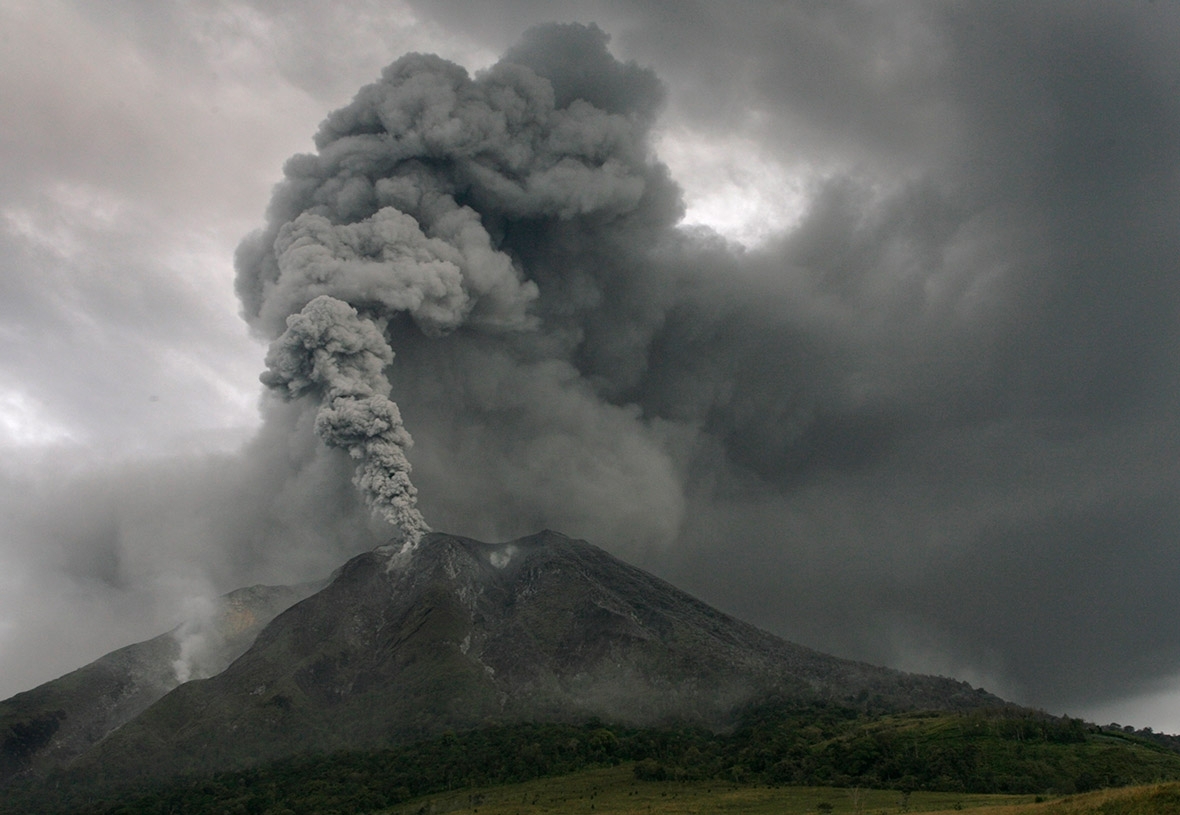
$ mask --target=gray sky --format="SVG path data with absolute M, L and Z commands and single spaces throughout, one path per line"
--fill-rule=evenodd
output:
M 0 2 L 0 483 L 0 698 L 174 624 L 208 592 L 319 576 L 390 533 L 354 494 L 348 457 L 319 443 L 306 405 L 263 397 L 258 377 L 279 316 L 235 296 L 234 250 L 245 236 L 311 210 L 289 182 L 266 209 L 289 156 L 326 150 L 343 125 L 314 143 L 319 124 L 405 52 L 432 52 L 475 73 L 509 56 L 552 84 L 559 104 L 579 94 L 612 116 L 579 118 L 582 139 L 619 160 L 615 188 L 564 176 L 527 201 L 492 193 L 456 157 L 449 195 L 472 207 L 522 277 L 539 285 L 531 328 L 503 330 L 487 303 L 445 338 L 391 312 L 386 335 L 397 356 L 387 375 L 415 446 L 408 453 L 424 516 L 437 529 L 494 540 L 549 527 L 588 539 L 777 634 L 838 655 L 961 678 L 1048 711 L 1180 732 L 1179 376 L 1180 10 L 1168 3 L 876 3 L 342 2 Z M 609 38 L 610 59 L 591 28 L 520 40 L 531 26 L 549 22 L 595 23 Z M 337 178 L 324 160 L 308 175 L 323 191 Z M 240 261 L 243 292 L 266 275 Z M 328 215 L 349 221 L 338 196 Z

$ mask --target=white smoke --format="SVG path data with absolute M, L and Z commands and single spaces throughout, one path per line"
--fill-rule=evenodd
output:
M 185 621 L 172 632 L 179 649 L 178 657 L 172 664 L 177 684 L 182 684 L 192 679 L 205 678 L 220 670 L 216 657 L 224 643 L 224 636 L 217 628 L 217 620 L 220 610 L 215 601 L 205 597 L 193 597 L 184 602 Z

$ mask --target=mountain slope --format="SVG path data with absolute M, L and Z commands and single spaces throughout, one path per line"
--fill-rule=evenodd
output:
M 203 615 L 151 640 L 121 648 L 73 672 L 0 702 L 0 783 L 22 773 L 39 774 L 52 767 L 66 765 L 190 677 L 217 674 L 246 650 L 260 630 L 280 612 L 314 591 L 318 584 L 290 587 L 256 586 L 237 590 L 222 597 Z
M 722 728 L 731 722 L 734 707 L 774 694 L 791 698 L 857 699 L 898 708 L 962 708 L 1002 704 L 1000 699 L 953 680 L 917 676 L 842 660 L 794 645 L 728 616 L 591 545 L 550 532 L 496 545 L 435 533 L 407 554 L 383 547 L 350 560 L 328 586 L 274 618 L 243 655 L 217 676 L 181 685 L 90 752 L 83 764 L 120 777 L 202 771 L 250 764 L 300 752 L 387 745 L 429 734 L 494 722 L 583 720 L 588 717 L 640 725 L 676 720 Z

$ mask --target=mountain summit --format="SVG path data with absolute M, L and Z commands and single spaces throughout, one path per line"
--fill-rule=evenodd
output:
M 279 614 L 259 634 L 249 649 L 217 675 L 180 685 L 84 755 L 78 764 L 126 776 L 214 770 L 263 761 L 297 753 L 380 746 L 454 729 L 522 721 L 581 721 L 590 718 L 640 725 L 690 721 L 718 729 L 730 723 L 736 708 L 772 696 L 800 699 L 834 699 L 899 708 L 962 708 L 1000 704 L 999 699 L 955 680 L 907 674 L 832 657 L 790 643 L 733 618 L 588 543 L 548 531 L 507 543 L 489 544 L 446 534 L 430 533 L 412 550 L 384 546 L 347 561 L 327 586 Z

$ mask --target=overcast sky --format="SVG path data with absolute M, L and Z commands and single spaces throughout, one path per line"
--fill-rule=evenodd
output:
M 419 201 L 425 189 L 465 217 L 507 277 L 482 291 L 442 331 L 426 313 L 334 293 L 373 316 L 397 356 L 386 374 L 414 444 L 409 456 L 424 518 L 437 530 L 501 540 L 547 527 L 587 539 L 772 632 L 836 655 L 965 679 L 1015 701 L 1088 718 L 1180 732 L 1180 6 L 1168 3 L 450 2 L 446 0 L 0 2 L 0 699 L 174 625 L 203 597 L 247 584 L 317 578 L 391 533 L 354 492 L 352 461 L 315 437 L 312 406 L 263 394 L 266 347 L 313 291 L 272 278 L 292 267 L 275 235 L 313 235 L 315 223 L 376 231 L 393 209 L 411 213 L 435 245 L 446 219 Z M 533 104 L 517 129 L 434 142 L 361 165 L 363 135 L 407 99 L 414 81 L 508 110 L 504 88 Z M 409 61 L 325 126 L 387 65 L 415 50 L 446 61 Z M 471 125 L 476 114 L 426 94 L 428 111 Z

